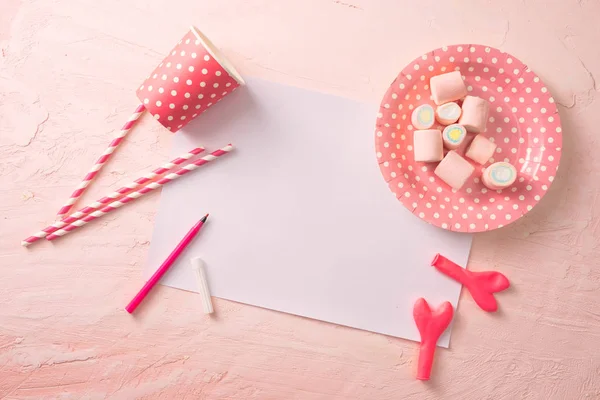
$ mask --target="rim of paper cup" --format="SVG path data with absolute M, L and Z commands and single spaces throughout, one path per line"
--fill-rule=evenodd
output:
M 219 50 L 199 29 L 194 26 L 189 27 L 191 30 L 197 38 L 197 39 L 201 41 L 205 48 L 218 63 L 241 85 L 245 85 L 245 81 L 229 61 Z

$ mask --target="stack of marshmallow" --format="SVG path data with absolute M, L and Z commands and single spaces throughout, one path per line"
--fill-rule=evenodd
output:
M 481 165 L 486 164 L 495 152 L 496 145 L 480 133 L 485 131 L 489 110 L 489 103 L 481 98 L 467 95 L 467 89 L 459 72 L 456 71 L 432 77 L 430 83 L 432 98 L 438 108 L 434 109 L 431 105 L 425 104 L 418 107 L 413 111 L 411 121 L 413 126 L 417 129 L 414 133 L 414 160 L 420 162 L 440 162 L 434 171 L 437 176 L 454 189 L 459 190 L 473 173 L 475 169 L 471 163 L 464 158 L 456 151 L 465 141 L 468 131 L 476 134 L 465 153 L 466 157 Z M 484 185 L 493 190 L 506 188 L 513 184 L 517 175 L 515 167 L 505 162 L 499 162 L 491 165 L 485 169 L 481 178 Z M 443 130 L 431 129 L 436 121 L 446 126 Z M 449 152 L 444 156 L 444 146 Z M 462 99 L 462 105 L 456 102 Z

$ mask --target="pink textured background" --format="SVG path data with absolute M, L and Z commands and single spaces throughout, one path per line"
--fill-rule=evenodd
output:
M 309 0 L 214 1 L 114 0 L 3 0 L 0 16 L 0 350 L 0 399 L 204 398 L 209 399 L 571 399 L 600 397 L 600 182 L 598 178 L 600 107 L 599 3 L 594 0 L 425 1 Z M 63 239 L 27 250 L 18 246 L 21 239 L 46 224 L 137 103 L 134 92 L 142 80 L 192 23 L 201 28 L 244 73 L 377 103 L 400 68 L 425 51 L 452 43 L 485 43 L 511 53 L 525 62 L 545 81 L 556 100 L 563 123 L 564 147 L 562 166 L 548 194 L 529 215 L 502 230 L 476 235 L 469 267 L 474 270 L 494 268 L 507 274 L 515 287 L 499 296 L 502 310 L 495 316 L 481 312 L 465 292 L 455 320 L 451 349 L 438 351 L 434 380 L 428 384 L 413 380 L 417 344 L 219 300 L 215 300 L 216 319 L 204 318 L 197 295 L 160 287 L 133 318 L 121 309 L 139 287 L 159 195 L 152 195 Z M 88 201 L 167 159 L 171 134 L 146 117 L 85 197 Z

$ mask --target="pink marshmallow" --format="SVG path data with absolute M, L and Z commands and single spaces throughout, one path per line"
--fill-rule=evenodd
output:
M 439 130 L 418 130 L 414 132 L 413 144 L 414 146 L 414 160 L 420 162 L 436 162 L 442 160 L 443 156 L 443 145 L 441 133 Z
M 449 125 L 457 122 L 462 112 L 461 107 L 457 103 L 453 102 L 449 102 L 444 104 L 437 107 L 435 114 L 436 119 L 440 124 L 445 125 Z
M 462 77 L 459 71 L 455 71 L 435 76 L 430 79 L 431 94 L 436 105 L 439 105 L 461 99 L 462 98 L 467 95 L 467 89 L 462 79 Z
M 454 151 L 450 151 L 438 165 L 434 171 L 434 174 L 454 189 L 459 190 L 466 182 L 468 178 L 472 175 L 474 168 L 470 163 Z
M 486 168 L 482 175 L 481 182 L 488 188 L 492 190 L 504 189 L 510 187 L 515 182 L 517 175 L 516 168 L 512 164 L 505 162 L 497 162 Z
M 488 162 L 488 161 L 493 155 L 497 146 L 497 145 L 482 135 L 477 135 L 473 140 L 465 154 L 469 158 L 477 162 L 482 165 Z
M 462 106 L 462 114 L 459 120 L 459 124 L 464 126 L 469 132 L 480 133 L 485 131 L 489 112 L 489 103 L 485 100 L 481 98 L 473 96 L 467 96 L 464 100 Z

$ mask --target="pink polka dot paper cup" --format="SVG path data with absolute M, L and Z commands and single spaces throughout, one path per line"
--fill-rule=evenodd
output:
M 404 68 L 390 86 L 382 101 L 375 129 L 376 156 L 383 176 L 390 189 L 402 204 L 418 217 L 440 228 L 461 232 L 479 232 L 493 230 L 514 222 L 532 209 L 549 190 L 559 165 L 562 147 L 562 130 L 555 101 L 541 79 L 516 57 L 487 46 L 464 44 L 444 47 L 420 56 Z M 460 71 L 469 95 L 481 97 L 489 102 L 490 108 L 486 130 L 482 134 L 498 145 L 493 156 L 484 166 L 471 162 L 476 170 L 460 190 L 453 190 L 433 173 L 437 163 L 415 162 L 413 154 L 413 133 L 416 128 L 411 125 L 412 110 L 423 104 L 433 104 L 429 84 L 431 77 L 451 71 Z M 509 189 L 489 190 L 481 183 L 481 174 L 484 168 L 498 161 L 509 162 L 518 170 L 517 181 Z M 457 150 L 462 156 L 475 134 L 469 133 L 466 142 Z
M 149 113 L 164 126 L 172 132 L 179 130 L 244 83 L 243 78 L 213 44 L 210 40 L 195 27 L 191 27 L 189 31 L 179 42 L 136 91 L 138 97 Z

